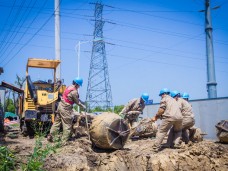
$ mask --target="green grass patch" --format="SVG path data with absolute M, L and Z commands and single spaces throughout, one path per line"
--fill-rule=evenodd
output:
M 5 146 L 1 146 L 0 149 L 0 170 L 3 171 L 10 171 L 15 170 L 15 157 L 13 153 Z

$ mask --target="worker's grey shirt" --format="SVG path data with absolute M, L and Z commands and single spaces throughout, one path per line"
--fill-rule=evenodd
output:
M 164 109 L 165 110 L 163 114 L 162 113 L 162 118 L 170 118 L 176 120 L 182 120 L 183 118 L 179 105 L 176 100 L 169 96 L 170 95 L 166 95 L 161 99 L 160 104 L 160 108 Z
M 182 115 L 184 116 L 182 117 L 190 117 L 194 118 L 194 115 L 192 111 L 192 107 L 190 103 L 185 100 L 181 98 L 177 98 L 179 99 L 177 101 L 180 107 Z
M 131 111 L 137 111 L 142 112 L 145 107 L 145 105 L 143 101 L 142 103 L 140 99 L 142 98 L 135 98 L 130 101 L 128 103 L 123 109 L 121 112 L 121 114 L 126 114 Z

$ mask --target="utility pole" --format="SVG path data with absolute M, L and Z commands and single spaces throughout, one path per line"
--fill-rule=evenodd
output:
M 4 74 L 4 70 L 3 67 L 0 67 L 0 76 L 3 72 Z
M 5 109 L 4 111 L 5 107 L 5 88 L 1 86 L 0 87 L 0 132 L 3 132 L 4 130 L 4 115 Z
M 205 0 L 205 24 L 206 42 L 206 46 L 207 64 L 207 86 L 208 98 L 217 98 L 217 92 L 216 85 L 217 85 L 215 76 L 215 72 L 214 55 L 212 31 L 211 10 L 210 7 L 210 0 Z
M 54 10 L 55 18 L 55 59 L 57 60 L 61 60 L 60 42 L 60 5 L 59 0 L 55 0 L 55 12 Z M 56 78 L 57 80 L 61 80 L 61 63 L 60 63 L 56 70 Z M 55 79 L 54 81 L 56 81 Z
M 4 102 L 5 98 L 5 88 L 3 88 L 0 84 L 0 132 L 4 132 L 4 104 L 5 100 Z M 3 72 L 4 73 L 3 67 L 0 67 L 0 76 Z
M 100 40 L 98 41 L 93 41 L 92 53 L 91 58 L 89 76 L 87 89 L 86 100 L 87 101 L 89 110 L 94 108 L 97 107 L 101 107 L 101 109 L 108 109 L 112 107 L 112 97 L 111 88 L 109 80 L 108 66 L 106 57 L 105 44 L 104 40 L 103 39 L 103 29 L 104 23 L 102 15 L 103 9 L 103 4 L 100 2 L 96 2 L 95 5 L 95 14 L 94 12 L 95 20 L 95 27 L 93 35 L 93 40 Z

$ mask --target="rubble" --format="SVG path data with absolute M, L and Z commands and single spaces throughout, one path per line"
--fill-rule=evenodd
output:
M 215 127 L 217 128 L 217 136 L 220 142 L 224 143 L 228 143 L 228 120 L 224 120 L 220 121 Z

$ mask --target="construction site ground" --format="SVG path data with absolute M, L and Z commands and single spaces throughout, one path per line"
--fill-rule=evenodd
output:
M 151 150 L 155 140 L 150 138 L 137 140 L 129 140 L 122 150 L 111 150 L 109 151 L 100 149 L 93 147 L 91 141 L 88 140 L 88 137 L 82 137 L 68 142 L 68 143 L 58 148 L 55 153 L 51 153 L 46 159 L 44 165 L 44 170 L 57 171 L 67 171 L 86 170 L 117 171 L 126 171 L 128 170 L 135 171 L 166 170 L 164 171 L 181 170 L 198 170 L 202 171 L 217 170 L 222 171 L 220 170 L 228 171 L 228 144 L 222 144 L 214 141 L 208 140 L 184 146 L 182 149 L 164 149 L 158 152 Z M 14 152 L 16 158 L 22 162 L 26 163 L 26 158 L 33 153 L 33 149 L 35 145 L 35 138 L 31 139 L 28 137 L 24 137 L 20 134 L 19 129 L 14 129 L 5 135 L 5 140 L 0 142 L 1 144 L 6 146 Z M 45 138 L 42 141 L 44 146 L 48 143 Z M 12 137 L 8 136 L 9 133 L 17 136 Z

